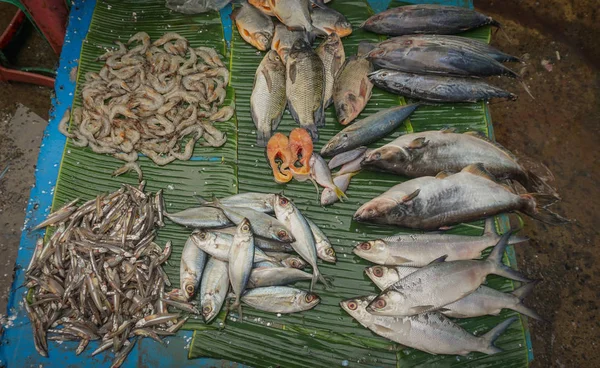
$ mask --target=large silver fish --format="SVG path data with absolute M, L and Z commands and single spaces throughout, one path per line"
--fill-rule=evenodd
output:
M 432 354 L 466 355 L 474 351 L 486 354 L 495 354 L 503 351 L 494 345 L 494 341 L 518 318 L 514 316 L 504 321 L 486 333 L 480 336 L 473 335 L 439 313 L 427 313 L 409 317 L 400 317 L 378 316 L 370 314 L 367 310 L 367 306 L 376 296 L 367 296 L 349 299 L 341 302 L 341 307 L 362 325 L 377 334 L 400 344 Z
M 202 277 L 200 290 L 201 306 L 201 312 L 205 323 L 210 323 L 219 313 L 226 297 L 229 285 L 228 263 L 211 257 L 206 264 Z
M 333 93 L 333 101 L 335 108 L 337 119 L 340 124 L 346 125 L 353 121 L 362 111 L 371 97 L 373 85 L 367 75 L 373 71 L 373 66 L 370 61 L 363 57 L 352 56 L 347 58 L 346 62 L 335 79 Z
M 318 140 L 318 135 L 317 126 L 323 126 L 325 122 L 323 103 L 323 98 L 325 90 L 325 72 L 323 63 L 319 57 L 312 49 L 309 43 L 303 40 L 297 40 L 291 48 L 286 66 L 286 94 L 288 103 L 288 107 L 293 118 L 300 126 L 308 131 L 314 141 Z
M 570 221 L 550 211 L 547 207 L 556 201 L 556 196 L 536 193 L 518 195 L 495 181 L 482 165 L 468 165 L 459 173 L 447 176 L 415 178 L 395 186 L 383 194 L 361 206 L 354 215 L 355 220 L 360 221 L 373 222 L 426 230 L 438 229 L 450 225 L 477 220 L 505 212 L 519 211 L 540 221 L 550 224 L 562 224 Z
M 244 40 L 259 50 L 264 51 L 268 49 L 273 37 L 274 29 L 274 24 L 270 17 L 264 14 L 256 8 L 251 5 L 246 1 L 242 1 L 239 7 L 237 6 L 232 12 L 231 16 L 234 21 L 241 36 Z
M 275 30 L 273 40 L 271 45 L 271 49 L 276 51 L 285 65 L 287 62 L 288 56 L 292 46 L 297 40 L 301 39 L 308 43 L 312 43 L 312 37 L 307 32 L 303 31 L 296 31 L 290 30 L 284 25 L 278 22 L 275 26 Z
M 244 303 L 256 309 L 273 313 L 294 313 L 312 309 L 320 302 L 320 298 L 315 293 L 284 286 L 271 286 L 252 289 L 247 290 L 241 299 Z
M 501 25 L 490 17 L 465 7 L 427 4 L 420 4 L 418 5 L 410 5 L 393 8 L 382 12 L 372 16 L 362 24 L 362 28 L 375 33 L 395 36 L 411 34 L 455 34 L 486 25 L 500 26 Z
M 310 264 L 313 269 L 313 277 L 311 283 L 310 290 L 312 291 L 318 279 L 325 284 L 327 283 L 319 271 L 317 264 L 317 253 L 314 236 L 308 223 L 304 217 L 292 202 L 284 196 L 279 196 L 275 206 L 275 213 L 277 218 L 287 226 L 289 227 L 296 240 L 292 245 L 294 249 L 304 260 Z
M 232 225 L 232 223 L 219 208 L 198 207 L 194 207 L 175 213 L 171 214 L 164 212 L 165 216 L 175 223 L 183 226 L 195 228 L 218 228 Z
M 316 52 L 324 64 L 325 77 L 324 108 L 327 108 L 332 102 L 333 90 L 335 78 L 341 69 L 341 68 L 345 62 L 345 55 L 344 48 L 339 35 L 335 33 L 332 33 L 317 47 Z
M 311 280 L 313 275 L 311 274 L 295 268 L 279 267 L 259 267 L 252 270 L 248 283 L 247 288 L 252 288 L 287 285 L 298 281 Z
M 484 234 L 480 236 L 473 236 L 438 233 L 408 234 L 400 234 L 393 236 L 361 243 L 354 248 L 353 253 L 362 258 L 381 265 L 397 265 L 415 267 L 423 267 L 445 255 L 446 261 L 465 260 L 480 258 L 482 250 L 495 245 L 501 237 L 494 231 L 494 219 L 489 217 L 486 221 Z M 527 237 L 512 236 L 509 240 L 509 244 L 515 244 L 527 241 Z
M 189 237 L 185 244 L 181 254 L 180 267 L 180 292 L 186 301 L 191 299 L 198 289 L 204 268 L 207 256 L 206 253 L 196 246 L 191 236 Z
M 313 29 L 311 19 L 311 8 L 309 0 L 269 0 L 271 10 L 280 21 L 291 30 L 302 30 L 310 33 Z
M 239 319 L 243 319 L 241 303 L 241 298 L 245 290 L 252 268 L 255 248 L 251 225 L 249 219 L 243 219 L 237 227 L 237 231 L 230 249 L 228 260 L 228 269 L 229 279 L 234 293 L 236 297 L 235 302 L 232 304 L 231 309 L 238 309 Z
M 502 257 L 511 233 L 503 235 L 488 257 L 484 260 L 467 260 L 444 262 L 435 262 L 405 277 L 386 289 L 368 305 L 367 309 L 371 314 L 394 316 L 408 316 L 437 310 L 472 293 L 484 282 L 487 275 L 493 274 L 523 282 L 530 282 L 516 271 L 502 264 Z
M 257 145 L 261 147 L 265 147 L 274 130 L 276 129 L 280 122 L 286 105 L 286 91 L 285 87 L 286 77 L 286 73 L 285 66 L 278 55 L 276 51 L 270 50 L 265 56 L 258 67 L 256 71 L 253 88 L 250 100 L 251 115 L 257 131 Z

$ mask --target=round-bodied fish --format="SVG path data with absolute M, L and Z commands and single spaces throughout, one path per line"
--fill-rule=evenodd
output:
M 250 275 L 252 269 L 255 249 L 253 235 L 251 225 L 249 220 L 244 218 L 237 227 L 237 231 L 230 248 L 228 259 L 228 269 L 229 279 L 234 293 L 236 297 L 234 302 L 231 307 L 232 310 L 238 309 L 239 319 L 243 319 L 241 303 L 241 298 L 246 288 Z
M 198 290 L 204 267 L 207 257 L 206 253 L 197 247 L 192 237 L 189 237 L 185 244 L 182 251 L 180 263 L 180 293 L 186 301 L 190 300 Z
M 313 308 L 320 302 L 320 298 L 315 293 L 284 286 L 271 286 L 252 289 L 246 291 L 242 298 L 242 302 L 256 309 L 273 313 L 294 313 L 308 310 Z
M 297 40 L 301 39 L 308 43 L 312 43 L 312 37 L 307 32 L 303 31 L 296 31 L 290 30 L 284 25 L 278 22 L 275 26 L 274 37 L 271 45 L 271 49 L 276 51 L 285 65 L 287 62 L 288 56 L 292 46 Z
M 243 207 L 252 209 L 256 211 L 267 213 L 273 213 L 274 209 L 274 201 L 276 198 L 276 194 L 252 192 L 242 193 L 222 198 L 218 200 L 222 205 L 232 207 Z M 197 195 L 195 197 L 201 205 L 211 205 L 214 203 Z
M 241 36 L 244 40 L 259 50 L 266 51 L 270 46 L 274 31 L 274 24 L 270 17 L 264 14 L 246 1 L 242 1 L 239 7 L 235 8 L 232 13 L 231 16 L 234 21 Z
M 352 25 L 343 14 L 333 9 L 324 7 L 325 8 L 315 8 L 312 10 L 311 17 L 313 27 L 322 34 L 330 35 L 335 33 L 340 37 L 344 37 L 349 36 L 352 32 Z
M 175 223 L 183 226 L 195 228 L 217 228 L 231 226 L 232 223 L 219 208 L 199 207 L 194 207 L 175 213 L 171 214 L 164 212 L 165 216 Z
M 305 218 L 309 225 L 314 238 L 317 251 L 317 257 L 326 262 L 335 263 L 337 259 L 335 251 L 326 235 L 313 221 L 306 217 Z
M 312 280 L 312 274 L 294 268 L 280 267 L 259 267 L 252 270 L 248 283 L 247 288 L 252 288 L 287 285 L 299 281 Z
M 325 77 L 324 108 L 326 108 L 333 102 L 333 90 L 335 78 L 341 69 L 341 68 L 345 62 L 345 55 L 344 48 L 339 35 L 335 33 L 332 33 L 317 47 L 316 52 L 324 64 Z
M 373 85 L 367 76 L 373 71 L 373 66 L 370 61 L 363 57 L 351 56 L 347 60 L 334 81 L 333 96 L 332 95 L 338 122 L 343 125 L 347 125 L 353 121 L 362 111 L 371 97 Z
M 200 290 L 201 306 L 201 312 L 205 323 L 210 323 L 219 313 L 226 297 L 229 286 L 229 281 L 228 266 L 227 262 L 211 257 L 206 264 L 202 277 Z
M 196 231 L 192 233 L 191 237 L 198 248 L 202 250 L 213 257 L 223 261 L 228 261 L 229 252 L 234 239 L 234 234 L 230 234 L 214 231 Z M 265 254 L 261 249 L 255 248 L 254 257 L 254 262 L 271 261 L 276 261 L 276 260 Z

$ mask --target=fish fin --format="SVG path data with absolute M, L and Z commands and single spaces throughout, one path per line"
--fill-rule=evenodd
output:
M 479 351 L 483 353 L 490 354 L 495 354 L 503 351 L 494 345 L 495 340 L 514 322 L 519 318 L 515 316 L 508 319 L 502 322 L 486 333 L 479 338 L 484 340 L 487 346 Z
M 317 268 L 315 267 L 313 271 L 313 273 L 312 277 L 309 291 L 312 292 L 320 276 L 320 274 Z
M 499 236 L 496 230 L 496 217 L 490 217 L 485 220 L 484 227 L 484 231 L 483 235 L 494 237 L 498 237 Z M 508 239 L 508 245 L 512 245 L 518 244 L 529 241 L 529 237 L 513 235 Z M 512 228 L 513 234 L 517 232 L 521 228 Z
M 412 314 L 419 314 L 424 313 L 430 311 L 436 307 L 432 305 L 423 305 L 421 306 L 412 307 L 410 310 Z
M 367 80 L 363 78 L 361 81 L 359 92 L 359 95 L 366 99 L 368 92 Z
M 327 34 L 331 34 L 336 32 L 336 30 L 332 28 L 328 27 L 323 27 L 323 28 Z
M 525 284 L 518 288 L 513 291 L 512 294 L 521 300 L 522 300 L 530 294 L 533 290 L 536 285 L 539 284 L 539 280 L 538 280 Z
M 522 303 L 517 303 L 514 307 L 510 308 L 524 315 L 534 319 L 547 322 L 547 320 L 545 319 L 535 311 L 532 309 L 526 306 Z
M 414 191 L 414 192 L 403 197 L 401 200 L 404 203 L 406 203 L 412 200 L 417 197 L 420 192 L 420 189 L 418 189 Z
M 266 85 L 267 83 L 268 92 L 271 93 L 272 91 L 272 80 L 267 69 L 263 67 L 262 71 L 261 71 L 265 79 Z
M 515 160 L 516 162 L 517 158 L 513 153 L 497 142 L 491 140 L 488 136 L 483 133 L 479 131 L 471 131 L 463 133 L 463 134 L 483 140 L 493 145 L 504 153 L 506 154 L 514 160 Z
M 246 37 L 251 37 L 251 33 L 246 29 L 243 29 L 242 32 Z
M 445 127 L 441 129 L 440 132 L 445 134 L 448 133 L 456 133 L 456 131 L 457 131 L 455 127 Z
M 289 77 L 292 83 L 295 83 L 297 72 L 296 62 L 291 62 L 289 65 Z
M 522 212 L 539 221 L 552 225 L 566 224 L 572 221 L 555 213 L 546 208 L 556 202 L 557 198 L 554 196 L 549 194 L 533 193 L 528 194 L 522 194 L 519 196 L 528 202 Z
M 325 124 L 325 118 L 324 105 L 320 105 L 318 109 L 315 111 L 314 116 L 315 125 L 318 127 L 323 127 Z M 313 137 L 312 135 L 311 133 L 311 137 Z M 318 139 L 314 139 L 312 140 L 316 140 Z M 310 129 L 309 132 L 310 134 Z
M 275 50 L 279 49 L 280 43 L 280 39 L 276 40 L 273 44 L 274 45 L 272 45 Z
M 488 171 L 482 163 L 475 163 L 477 164 L 472 164 L 467 166 L 460 171 L 463 172 L 467 172 L 480 177 L 496 182 L 496 178 Z
M 443 179 L 451 175 L 452 174 L 447 171 L 441 171 L 434 177 L 437 179 Z
M 208 203 L 210 203 L 210 201 L 206 200 L 206 199 L 199 195 L 193 195 L 193 196 L 200 205 L 204 205 Z
M 333 189 L 337 197 L 340 201 L 343 201 L 344 197 L 346 199 L 348 198 L 346 194 L 338 187 L 334 184 L 334 185 Z
M 327 7 L 324 2 L 324 0 L 314 0 L 316 1 L 312 1 L 312 5 L 313 4 L 317 7 L 324 9 L 328 8 Z
M 388 327 L 382 325 L 374 324 L 373 326 L 374 332 L 383 334 L 387 333 L 388 334 L 396 333 L 396 331 L 395 330 Z
M 440 257 L 439 257 L 436 259 L 435 259 L 428 264 L 429 265 L 437 263 L 440 263 L 445 262 L 445 261 L 448 256 L 449 255 L 444 255 Z
M 527 283 L 532 282 L 517 271 L 503 264 L 502 261 L 503 255 L 507 245 L 508 245 L 508 241 L 513 232 L 514 231 L 509 231 L 502 235 L 502 236 L 485 261 L 493 264 L 493 270 L 490 272 L 496 275 L 514 280 L 523 282 Z
M 420 137 L 413 140 L 413 141 L 409 143 L 407 148 L 410 149 L 419 149 L 427 146 L 428 144 L 428 142 L 425 137 Z

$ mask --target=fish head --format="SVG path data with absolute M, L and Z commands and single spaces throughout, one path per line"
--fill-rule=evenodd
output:
M 320 299 L 318 295 L 314 293 L 310 292 L 301 292 L 296 294 L 295 300 L 295 304 L 303 306 L 307 307 L 306 308 L 306 309 L 310 309 L 320 303 Z
M 378 167 L 384 169 L 394 168 L 394 172 L 399 172 L 398 167 L 401 167 L 409 161 L 410 153 L 405 149 L 401 147 L 393 145 L 385 145 L 366 154 L 365 157 L 361 163 L 361 165 L 366 166 Z
M 191 238 L 194 243 L 198 248 L 202 249 L 211 244 L 215 244 L 216 242 L 217 235 L 214 233 L 209 231 L 201 230 L 196 230 L 192 233 Z
M 254 39 L 256 43 L 255 47 L 260 50 L 265 52 L 268 48 L 271 42 L 272 35 L 266 32 L 257 32 L 253 35 L 253 39 Z
M 335 23 L 335 33 L 333 34 L 337 34 L 340 37 L 344 37 L 349 36 L 352 32 L 352 26 L 348 20 L 344 19 L 341 19 Z
M 297 57 L 298 54 L 305 51 L 312 51 L 312 48 L 309 42 L 303 38 L 298 38 L 300 39 L 295 40 L 292 45 L 289 56 L 293 58 Z
M 388 289 L 371 301 L 367 307 L 366 306 L 366 311 L 372 314 L 377 315 L 394 315 L 405 300 L 404 294 L 400 292 L 393 290 Z
M 307 264 L 304 260 L 299 257 L 295 256 L 291 256 L 287 258 L 281 261 L 281 262 L 284 266 L 289 268 L 304 269 L 307 265 Z
M 317 250 L 318 256 L 323 260 L 329 262 L 335 263 L 336 261 L 336 255 L 335 250 L 331 247 L 318 247 Z
M 354 217 L 355 221 L 361 221 L 378 222 L 383 220 L 389 215 L 394 212 L 397 205 L 397 202 L 389 198 L 382 197 L 378 197 L 364 204 L 355 212 Z
M 359 112 L 358 105 L 360 102 L 358 97 L 354 93 L 350 92 L 346 92 L 343 98 L 341 103 L 335 105 L 335 109 L 339 124 L 346 125 L 357 117 Z
M 205 294 L 206 300 L 202 301 L 201 308 L 201 312 L 203 319 L 205 323 L 209 323 L 218 314 L 218 310 L 216 310 L 215 305 L 215 303 L 211 295 L 206 296 Z
M 376 263 L 379 263 L 387 258 L 388 249 L 384 241 L 380 239 L 358 243 L 353 250 L 353 252 L 360 257 Z
M 379 81 L 383 80 L 390 75 L 390 71 L 386 69 L 380 69 L 378 70 L 377 70 L 368 74 L 368 78 L 373 81 L 374 80 Z
M 353 317 L 357 317 L 363 315 L 368 315 L 366 308 L 371 301 L 377 296 L 373 295 L 368 295 L 370 296 L 355 297 L 350 299 L 344 300 L 340 302 L 340 306 L 349 314 Z
M 185 300 L 186 301 L 190 300 L 193 297 L 197 290 L 197 281 L 195 276 L 190 274 L 185 274 L 183 280 L 181 284 L 182 288 L 181 289 L 181 293 Z
M 294 210 L 294 207 L 292 203 L 288 198 L 281 194 L 277 194 L 274 201 L 274 209 L 277 217 L 281 220 L 286 221 L 283 219 L 288 219 L 292 214 Z
M 270 50 L 265 56 L 268 62 L 269 67 L 271 67 L 277 69 L 283 69 L 284 71 L 284 66 L 281 58 L 279 55 L 276 50 Z
M 383 290 L 395 283 L 399 280 L 398 274 L 393 266 L 376 265 L 365 269 L 365 272 L 370 279 L 375 283 L 377 287 Z

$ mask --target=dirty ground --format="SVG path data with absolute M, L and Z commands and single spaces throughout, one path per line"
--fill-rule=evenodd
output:
M 561 227 L 551 227 L 527 219 L 525 233 L 532 239 L 527 245 L 518 248 L 519 266 L 530 278 L 543 280 L 526 302 L 546 318 L 544 322 L 530 321 L 535 360 L 531 367 L 600 367 L 600 354 L 597 346 L 600 342 L 599 300 L 600 256 L 598 230 L 593 222 L 600 211 L 600 151 L 597 147 L 600 142 L 600 49 L 596 46 L 600 35 L 600 13 L 592 1 L 547 0 L 538 2 L 533 0 L 475 0 L 476 7 L 500 21 L 510 40 L 500 33 L 495 35 L 493 44 L 506 52 L 527 58 L 526 66 L 512 65 L 517 70 L 523 68 L 523 76 L 536 100 L 529 98 L 516 81 L 504 79 L 493 80 L 495 84 L 521 94 L 519 101 L 494 103 L 491 108 L 497 140 L 517 154 L 541 161 L 555 174 L 557 188 L 563 199 L 554 209 L 573 220 L 572 224 Z M 42 135 L 48 116 L 51 92 L 48 88 L 0 82 L 0 177 L 7 166 L 5 176 L 0 178 L 0 251 L 4 258 L 0 262 L 0 311 L 4 312 L 24 216 Z M 58 61 L 51 49 L 35 31 L 29 30 L 19 53 L 12 60 L 16 65 L 52 67 Z M 4 29 L 15 11 L 10 5 L 0 3 L 0 29 Z

